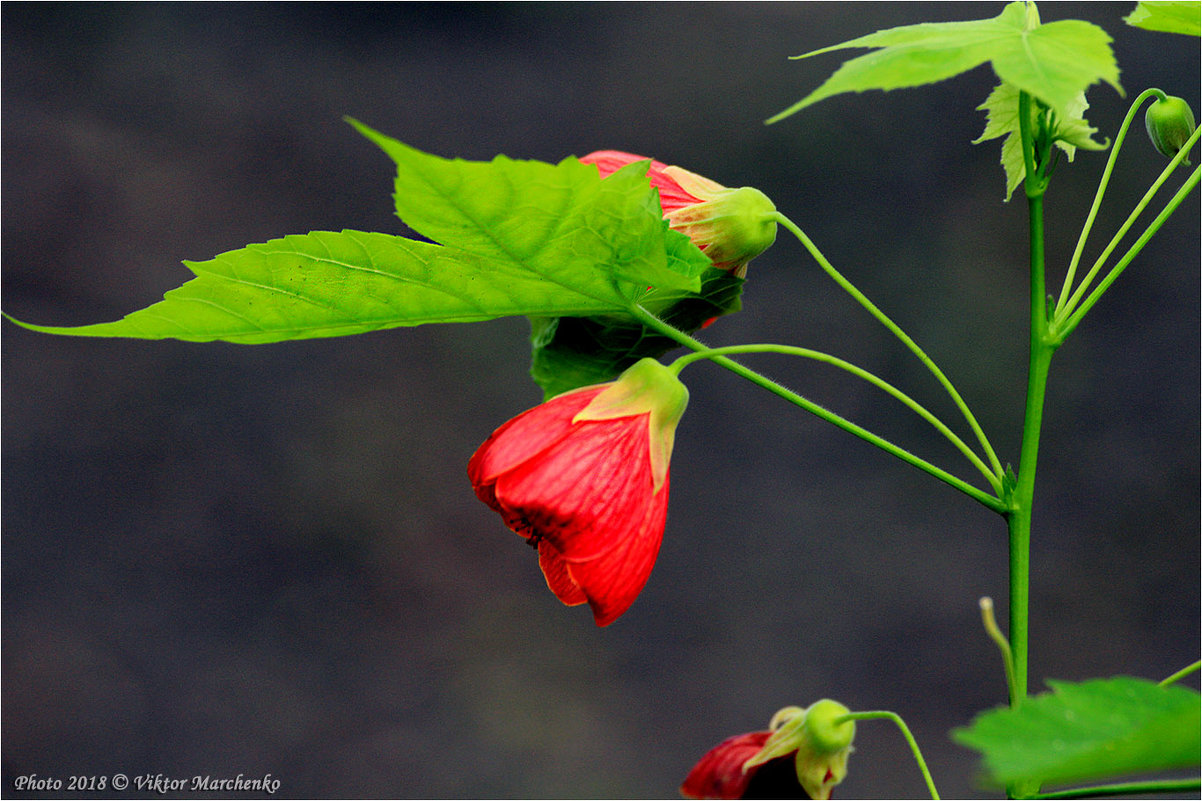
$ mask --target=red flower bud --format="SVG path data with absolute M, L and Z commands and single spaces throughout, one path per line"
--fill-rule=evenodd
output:
M 501 515 L 507 526 L 538 549 L 539 563 L 550 589 L 566 605 L 590 603 L 597 626 L 608 625 L 629 608 L 649 577 L 662 540 L 668 502 L 669 464 L 675 429 L 687 403 L 688 393 L 673 371 L 653 359 L 641 359 L 615 381 L 569 391 L 523 413 L 498 428 L 470 459 L 467 472 L 478 497 Z
M 659 190 L 661 207 L 670 227 L 687 235 L 708 256 L 717 268 L 730 271 L 738 277 L 744 277 L 749 262 L 773 243 L 776 233 L 775 206 L 761 191 L 750 187 L 732 189 L 678 167 L 651 160 L 648 175 L 651 185 Z M 592 153 L 581 158 L 580 162 L 596 164 L 602 178 L 633 162 L 649 160 L 645 157 L 619 151 L 607 150 Z

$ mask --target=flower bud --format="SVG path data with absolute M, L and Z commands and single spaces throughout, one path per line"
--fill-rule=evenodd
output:
M 663 215 L 673 229 L 682 232 L 709 257 L 714 266 L 740 278 L 745 277 L 749 261 L 764 251 L 774 242 L 776 234 L 776 207 L 764 193 L 752 187 L 730 188 L 690 171 L 651 159 L 648 175 L 650 182 L 659 192 Z M 648 159 L 620 151 L 597 151 L 580 158 L 580 162 L 596 164 L 603 178 L 631 162 Z
M 822 699 L 806 709 L 798 707 L 785 707 L 775 715 L 770 725 L 772 734 L 758 753 L 744 764 L 745 771 L 781 756 L 793 753 L 798 781 L 811 799 L 829 799 L 834 786 L 842 782 L 847 773 L 847 764 L 855 731 L 855 721 L 839 720 L 851 712 L 846 706 L 829 699 Z
M 1195 130 L 1195 118 L 1187 102 L 1182 97 L 1166 96 L 1156 101 L 1149 107 L 1145 115 L 1145 121 L 1149 137 L 1157 150 L 1167 157 L 1174 158 Z M 1188 158 L 1183 163 L 1189 164 Z
M 671 227 L 684 233 L 706 254 L 717 267 L 731 270 L 740 277 L 745 274 L 747 263 L 771 246 L 775 240 L 777 229 L 775 204 L 762 192 L 752 187 L 729 188 L 679 167 L 669 166 L 663 172 L 701 202 L 668 211 L 664 215 Z

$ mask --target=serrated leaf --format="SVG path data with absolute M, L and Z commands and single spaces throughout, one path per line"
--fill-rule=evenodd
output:
M 977 108 L 987 112 L 987 122 L 984 131 L 973 143 L 978 144 L 992 139 L 1004 137 L 1001 149 L 1001 162 L 1006 175 L 1006 201 L 1010 198 L 1015 188 L 1023 181 L 1026 171 L 1022 150 L 1019 114 L 1019 88 L 1003 82 L 994 89 L 984 103 Z M 1073 161 L 1077 147 L 1092 150 L 1101 150 L 1108 146 L 1108 142 L 1100 144 L 1091 138 L 1097 130 L 1089 126 L 1083 115 L 1088 106 L 1083 92 L 1067 108 L 1068 118 L 1063 120 L 1049 110 L 1046 125 L 1056 145 L 1065 152 L 1069 160 Z M 1032 128 L 1038 127 L 1033 117 L 1039 112 L 1033 108 Z
M 394 327 L 447 322 L 475 322 L 503 316 L 544 313 L 579 314 L 614 312 L 624 308 L 620 298 L 590 295 L 543 279 L 529 270 L 433 244 L 380 233 L 345 231 L 293 235 L 231 251 L 204 262 L 184 262 L 197 277 L 166 294 L 162 301 L 112 322 L 74 327 L 20 325 L 46 333 L 99 337 L 170 338 L 192 341 L 220 340 L 248 344 L 355 334 Z
M 1012 2 L 995 18 L 977 21 L 917 24 L 888 29 L 797 57 L 804 58 L 846 48 L 879 48 L 874 52 L 846 61 L 828 80 L 800 101 L 767 121 L 773 123 L 821 100 L 841 93 L 913 87 L 942 81 L 989 62 L 1001 80 L 1027 92 L 1064 117 L 1076 95 L 1098 81 L 1105 81 L 1122 93 L 1109 36 L 1101 28 L 1080 20 L 1065 20 L 1041 25 L 1032 3 Z
M 1196 0 L 1192 2 L 1159 2 L 1152 0 L 1140 0 L 1133 11 L 1124 19 L 1129 25 L 1151 31 L 1174 33 L 1195 36 L 1202 36 L 1202 4 Z
M 164 300 L 114 322 L 72 327 L 20 324 L 37 331 L 66 335 L 260 343 L 344 335 L 423 323 L 468 322 L 514 315 L 578 316 L 620 313 L 653 290 L 667 297 L 687 296 L 700 288 L 699 273 L 710 262 L 682 235 L 668 229 L 642 163 L 601 179 L 595 167 L 569 159 L 556 165 L 499 158 L 489 163 L 438 159 L 370 131 L 372 139 L 404 157 L 411 185 L 424 186 L 409 173 L 425 174 L 424 192 L 416 188 L 407 197 L 409 214 L 421 232 L 441 237 L 443 245 L 384 234 L 349 231 L 294 235 L 228 252 L 204 262 L 185 262 L 196 278 L 165 295 Z
M 953 731 L 955 741 L 982 752 L 990 780 L 1002 786 L 1027 781 L 1039 784 L 1066 784 L 1178 768 L 1197 768 L 1202 741 L 1199 722 L 1202 709 L 1198 692 L 1178 685 L 1162 686 L 1145 680 L 1122 676 L 1076 683 L 1049 681 L 1052 692 L 1029 697 L 1016 709 L 997 709 L 979 715 L 969 727 Z
M 603 265 L 621 280 L 692 292 L 699 288 L 694 276 L 683 275 L 668 266 L 663 241 L 667 223 L 663 221 L 657 193 L 650 189 L 646 174 L 650 161 L 630 164 L 600 181 L 597 168 L 570 157 L 555 165 L 537 161 L 513 160 L 501 155 L 488 162 L 447 159 L 424 153 L 351 119 L 347 121 L 389 155 L 397 166 L 394 197 L 398 216 L 418 233 L 435 241 L 492 258 L 501 254 L 544 275 L 563 272 L 565 254 L 580 262 Z M 588 279 L 608 281 L 608 274 L 602 272 Z M 697 250 L 696 258 L 702 266 L 709 263 Z

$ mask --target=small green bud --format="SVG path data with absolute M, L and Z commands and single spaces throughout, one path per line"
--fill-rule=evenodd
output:
M 851 712 L 846 706 L 830 699 L 821 699 L 806 709 L 799 707 L 787 707 L 778 711 L 770 724 L 771 735 L 757 754 L 743 764 L 744 772 L 781 756 L 793 755 L 798 782 L 811 799 L 829 799 L 834 786 L 842 782 L 847 774 L 847 765 L 856 729 L 854 721 L 840 720 Z
M 1191 109 L 1183 98 L 1172 96 L 1165 96 L 1165 98 L 1154 102 L 1148 109 L 1145 116 L 1145 121 L 1149 137 L 1157 150 L 1167 157 L 1174 158 L 1195 130 L 1195 119 Z M 1190 164 L 1187 154 L 1184 164 Z
M 816 751 L 829 752 L 839 751 L 849 747 L 854 737 L 856 727 L 854 722 L 844 720 L 837 722 L 839 718 L 847 716 L 850 710 L 842 704 L 829 699 L 822 699 L 809 707 L 806 716 L 806 725 L 810 731 L 813 745 Z

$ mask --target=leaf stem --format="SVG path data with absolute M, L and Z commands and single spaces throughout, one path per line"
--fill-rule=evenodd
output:
M 755 371 L 725 356 L 708 357 L 711 361 L 817 416 L 939 479 L 993 510 L 1005 514 L 1007 507 L 1002 500 L 974 486 L 862 427 L 832 412 Z M 630 306 L 630 313 L 646 325 L 686 347 L 698 352 L 711 350 L 708 346 L 668 324 L 637 304 Z
M 1039 794 L 1031 797 L 1038 799 L 1065 799 L 1103 797 L 1123 795 L 1140 795 L 1152 793 L 1177 793 L 1198 790 L 1202 785 L 1200 779 L 1169 779 L 1118 783 L 1076 788 Z
M 1155 95 L 1160 100 L 1165 96 L 1162 90 L 1152 88 L 1144 91 L 1133 102 L 1116 136 L 1092 204 L 1081 232 L 1067 271 L 1059 298 L 1056 305 L 1057 310 L 1063 308 L 1068 300 L 1079 262 L 1087 239 L 1091 231 L 1108 185 L 1120 149 L 1125 140 L 1129 127 L 1137 111 L 1148 98 Z
M 861 720 L 884 719 L 892 721 L 898 726 L 911 749 L 915 759 L 927 785 L 930 797 L 936 801 L 940 798 L 930 773 L 917 742 L 901 717 L 890 711 L 876 711 L 854 712 L 836 719 L 834 725 L 839 725 L 844 722 L 854 720 Z
M 865 380 L 884 391 L 918 414 L 938 431 L 972 463 L 990 483 L 996 493 L 1001 493 L 1001 484 L 977 454 L 970 449 L 949 427 L 923 406 L 889 383 L 868 371 L 837 357 L 811 349 L 774 344 L 749 344 L 714 348 L 685 355 L 677 359 L 673 364 L 678 373 L 685 365 L 701 359 L 709 359 L 715 356 L 754 353 L 773 353 L 803 357 L 835 366 Z
M 975 417 L 955 387 L 933 360 L 891 319 L 886 315 L 834 267 L 806 234 L 794 223 L 778 211 L 773 217 L 796 237 L 825 272 L 846 292 L 902 342 L 927 368 L 943 387 L 962 414 L 981 445 L 992 467 L 995 479 L 990 482 L 997 486 L 1004 474 L 1000 461 Z

